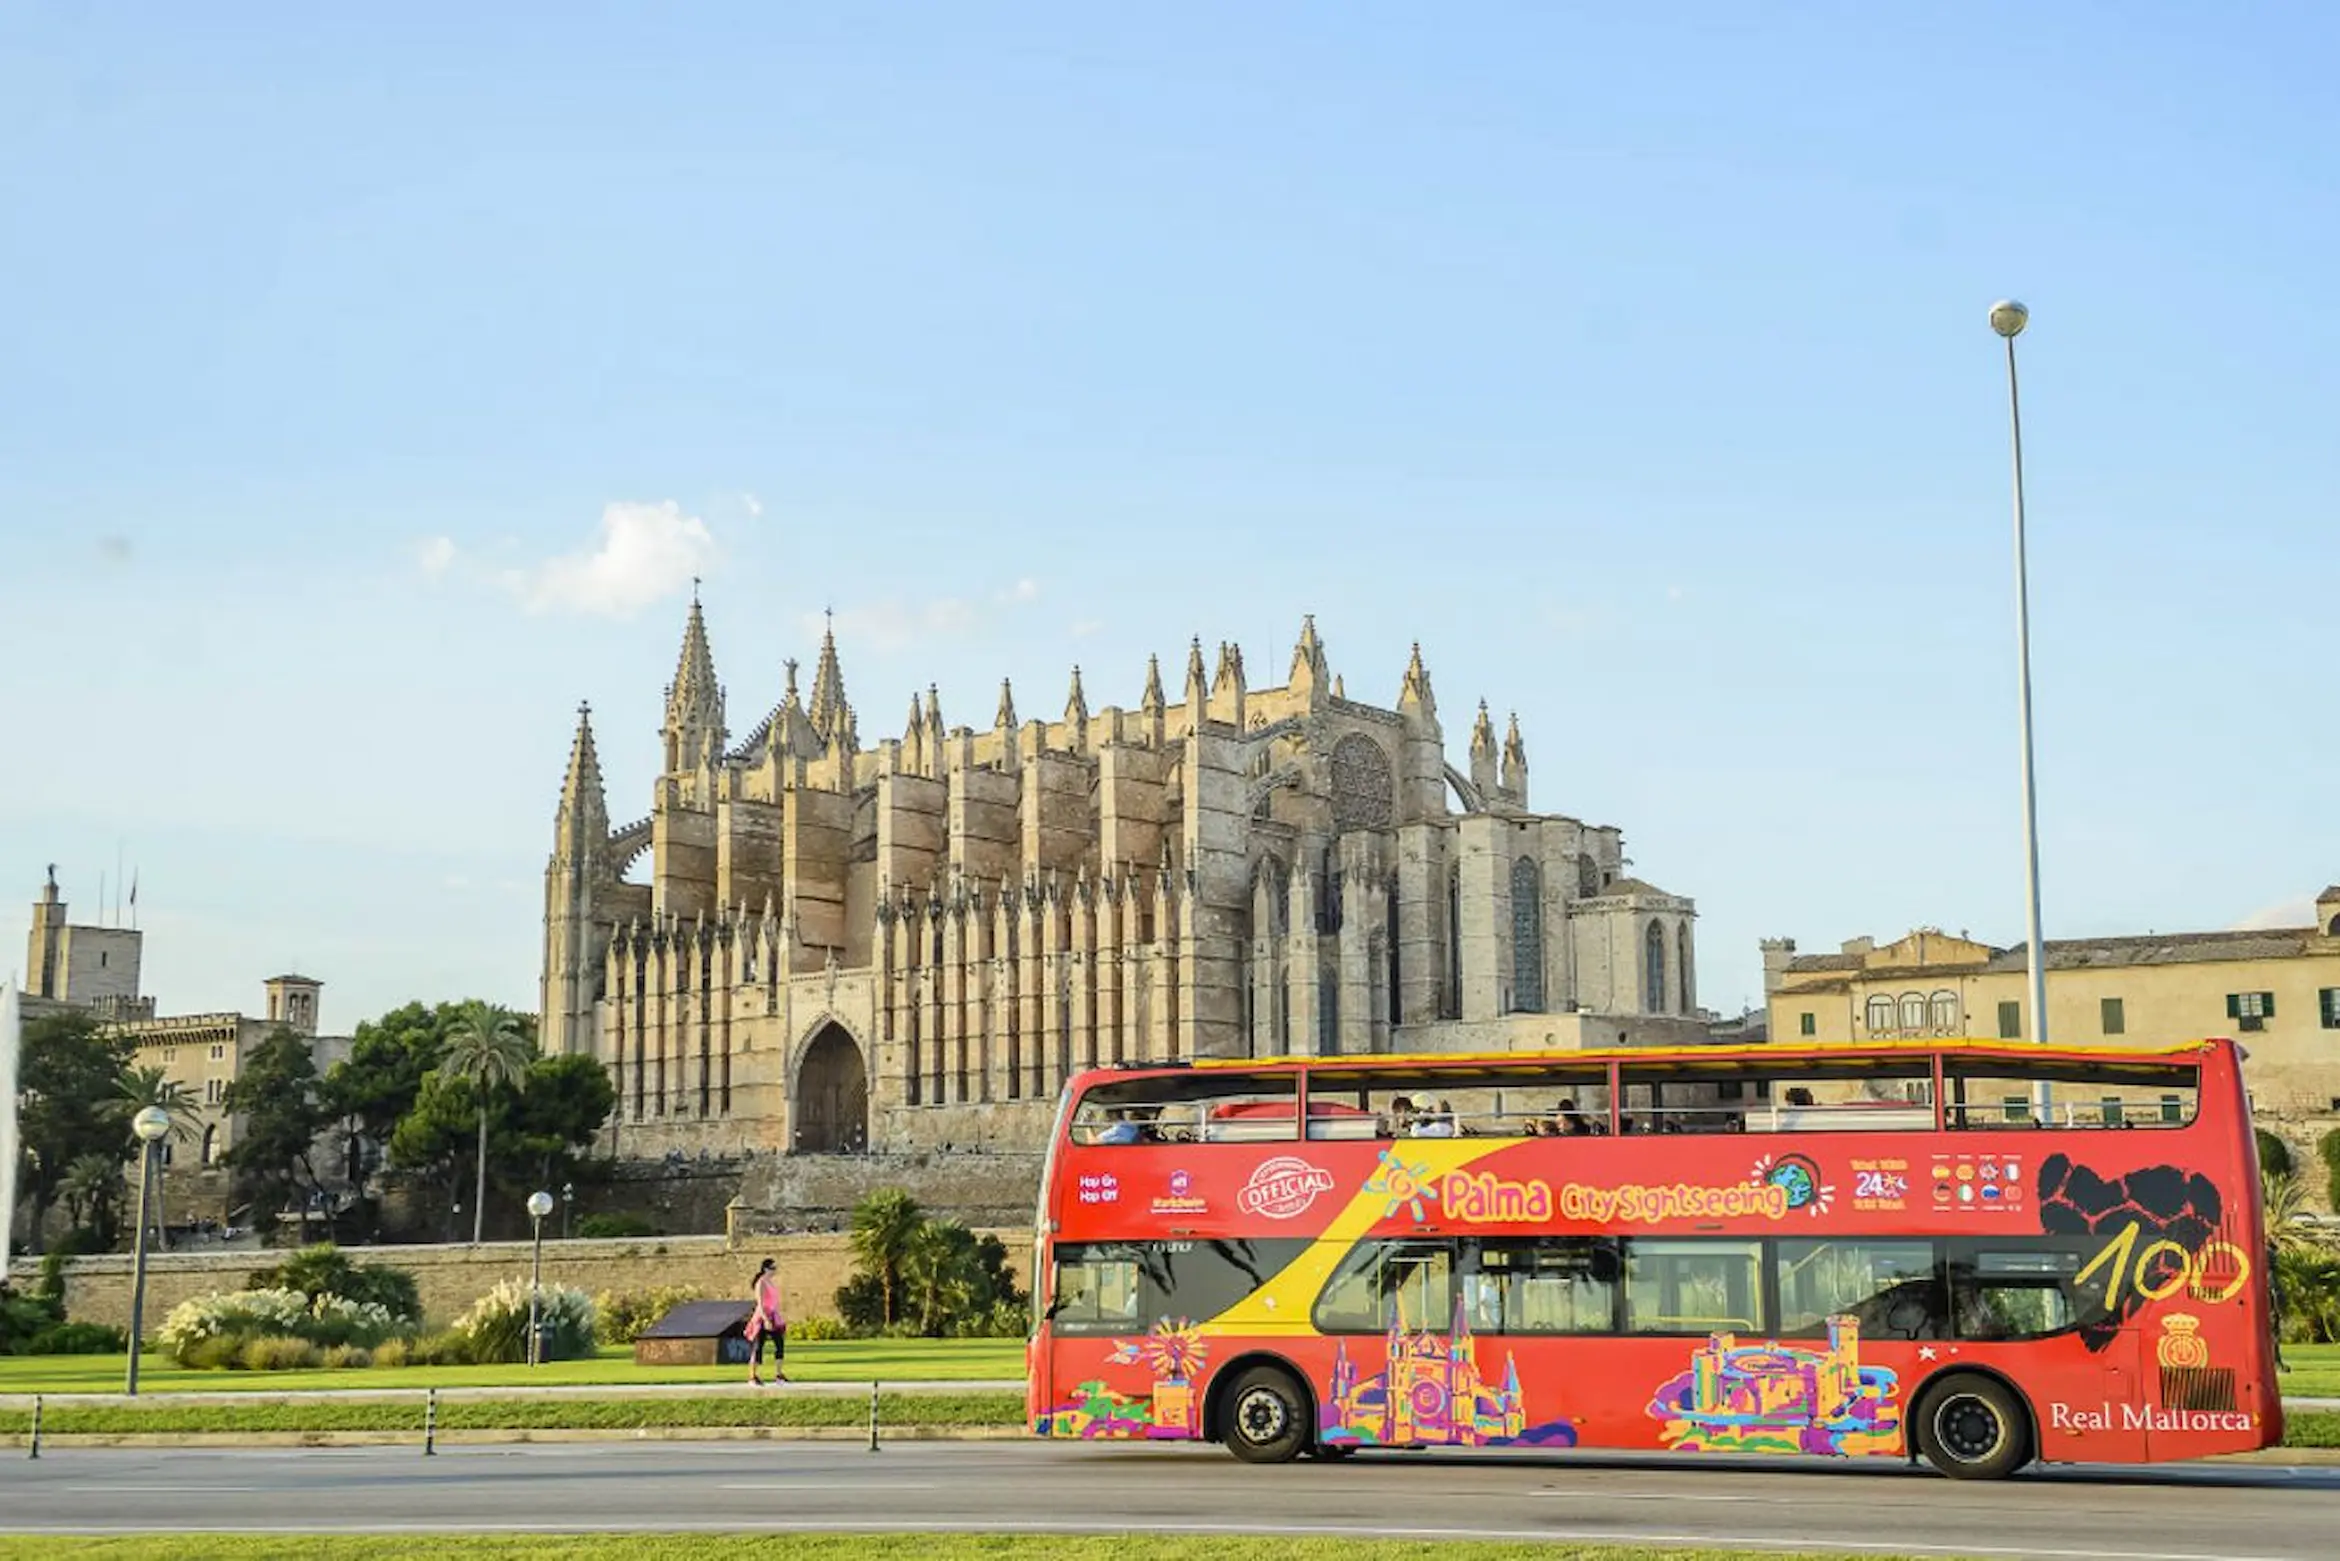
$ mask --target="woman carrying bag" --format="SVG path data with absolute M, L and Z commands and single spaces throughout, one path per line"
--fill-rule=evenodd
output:
M 750 1384 L 761 1385 L 760 1366 L 766 1343 L 771 1343 L 774 1355 L 774 1383 L 788 1382 L 784 1369 L 786 1329 L 783 1288 L 777 1275 L 775 1259 L 766 1258 L 762 1262 L 752 1286 L 753 1307 L 744 1331 L 751 1348 Z

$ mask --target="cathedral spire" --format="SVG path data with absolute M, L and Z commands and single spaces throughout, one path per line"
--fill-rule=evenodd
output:
M 563 812 L 574 812 L 584 807 L 602 810 L 605 800 L 604 784 L 590 721 L 589 703 L 579 703 L 578 719 L 562 793 Z
M 825 628 L 816 668 L 808 715 L 814 729 L 825 741 L 834 737 L 846 703 L 846 697 L 837 655 L 833 630 L 833 618 Z
M 1161 712 L 1166 707 L 1158 655 L 1149 654 L 1148 671 L 1140 707 L 1142 711 L 1150 716 Z
M 1085 724 L 1089 716 L 1089 708 L 1086 701 L 1080 669 L 1077 664 L 1072 667 L 1065 714 L 1066 722 L 1078 725 Z
M 665 725 L 666 773 L 673 774 L 699 767 L 708 751 L 719 747 L 723 728 L 723 696 L 717 677 L 695 584 L 675 678 L 668 690 Z
M 1004 733 L 1012 734 L 1018 723 L 1012 693 L 1011 680 L 1002 677 L 1000 696 L 995 718 L 995 728 Z
M 1199 636 L 1191 639 L 1184 697 L 1189 704 L 1197 704 L 1207 699 L 1207 686 L 1205 668 Z

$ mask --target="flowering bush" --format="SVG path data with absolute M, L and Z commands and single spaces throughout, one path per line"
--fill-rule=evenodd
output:
M 525 1360 L 531 1290 L 527 1281 L 508 1278 L 485 1294 L 455 1323 L 452 1332 L 463 1342 L 466 1353 L 475 1364 L 517 1363 Z M 588 1357 L 593 1351 L 597 1312 L 592 1297 L 579 1288 L 546 1284 L 537 1291 L 540 1319 L 548 1329 L 544 1359 Z
M 312 1299 L 297 1290 L 274 1288 L 229 1292 L 213 1292 L 184 1301 L 169 1314 L 156 1335 L 160 1349 L 183 1366 L 198 1367 L 270 1362 L 299 1363 L 293 1349 L 248 1351 L 247 1346 L 263 1341 L 288 1340 L 320 1350 L 336 1347 L 370 1348 L 407 1331 L 407 1325 L 383 1306 L 327 1294 Z

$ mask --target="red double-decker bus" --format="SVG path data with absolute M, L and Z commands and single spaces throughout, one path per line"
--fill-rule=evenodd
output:
M 1067 1083 L 1038 1208 L 1028 1410 L 1041 1436 L 1216 1441 L 1256 1463 L 1388 1447 L 1569 1447 L 1923 1457 L 1957 1478 L 2001 1477 L 2033 1461 L 2135 1463 L 2239 1452 L 2277 1443 L 2282 1430 L 2254 1137 L 2235 1044 L 2216 1040 L 2153 1052 L 1967 1043 L 1219 1062 L 1088 1071 Z

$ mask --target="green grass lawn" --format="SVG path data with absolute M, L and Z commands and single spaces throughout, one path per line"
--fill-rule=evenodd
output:
M 502 1558 L 580 1557 L 608 1561 L 890 1561 L 1221 1561 L 1230 1545 L 1223 1537 L 967 1535 L 921 1533 L 833 1535 L 433 1536 L 427 1542 L 432 1553 L 474 1561 Z M 84 1561 L 187 1561 L 216 1557 L 233 1561 L 400 1561 L 417 1547 L 413 1537 L 189 1536 L 95 1539 L 54 1538 L 0 1539 L 0 1561 L 40 1561 L 69 1556 Z M 1819 1561 L 1817 1555 L 1768 1550 L 1656 1548 L 1569 1544 L 1513 1544 L 1321 1538 L 1261 1541 L 1263 1550 L 1294 1561 L 1590 1561 Z M 1957 1561 L 1939 1554 L 1929 1561 Z M 1879 1554 L 1868 1561 L 1895 1561 Z
M 2287 1345 L 2283 1351 L 2284 1359 L 2291 1369 L 2279 1375 L 2280 1390 L 2287 1397 L 2340 1397 L 2340 1345 Z
M 603 1347 L 594 1359 L 554 1362 L 532 1370 L 523 1366 L 467 1367 L 412 1367 L 333 1371 L 259 1372 L 185 1369 L 152 1352 L 141 1359 L 141 1393 L 304 1390 L 321 1388 L 422 1390 L 430 1387 L 601 1386 L 745 1381 L 744 1368 L 644 1367 L 634 1365 L 630 1346 Z M 806 1382 L 1022 1380 L 1024 1372 L 1023 1340 L 934 1340 L 885 1339 L 791 1343 L 787 1358 L 790 1377 Z M 125 1363 L 120 1357 L 0 1357 L 0 1393 L 114 1393 L 122 1390 Z
M 440 1403 L 435 1424 L 443 1431 L 589 1430 L 867 1427 L 869 1407 L 864 1395 L 771 1396 L 733 1398 L 657 1398 L 463 1399 Z M 425 1413 L 419 1400 L 324 1400 L 236 1403 L 191 1403 L 162 1396 L 135 1405 L 72 1403 L 45 1406 L 43 1435 L 220 1434 L 339 1432 L 397 1432 L 421 1438 Z M 1011 1427 L 1023 1425 L 1024 1401 L 1021 1393 L 989 1392 L 880 1393 L 879 1418 L 882 1427 Z M 30 1410 L 0 1409 L 0 1437 L 24 1436 L 29 1430 Z

